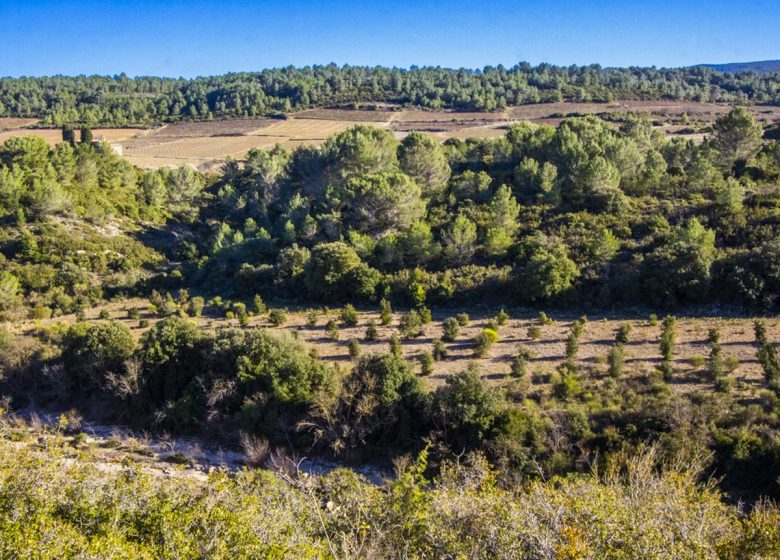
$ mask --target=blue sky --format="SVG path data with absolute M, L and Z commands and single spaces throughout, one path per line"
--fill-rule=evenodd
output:
M 393 66 L 426 65 L 478 68 L 488 65 L 547 62 L 560 65 L 597 63 L 607 66 L 683 66 L 706 62 L 731 62 L 780 58 L 780 1 L 665 0 L 453 1 L 399 0 L 385 2 L 332 0 L 227 2 L 106 0 L 101 2 L 0 0 L 0 76 L 68 74 L 110 74 L 182 76 L 187 77 L 292 65 L 300 66 L 326 63 Z

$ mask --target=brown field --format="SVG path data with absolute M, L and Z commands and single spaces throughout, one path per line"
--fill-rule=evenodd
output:
M 0 117 L 0 131 L 9 130 L 26 127 L 36 124 L 39 120 L 35 118 L 22 118 L 4 117 Z
M 17 129 L 0 132 L 0 143 L 4 142 L 11 137 L 29 135 L 37 136 L 43 138 L 48 143 L 53 146 L 62 141 L 62 133 L 60 129 Z M 124 141 L 143 132 L 145 129 L 135 128 L 117 128 L 113 129 L 93 129 L 93 139 L 98 140 L 104 139 L 112 143 Z
M 663 101 L 618 101 L 609 103 L 549 103 L 519 106 L 492 113 L 408 110 L 322 109 L 313 109 L 291 114 L 287 119 L 238 119 L 168 124 L 152 130 L 134 129 L 97 129 L 93 131 L 95 139 L 103 137 L 110 142 L 121 145 L 128 160 L 139 167 L 152 168 L 166 166 L 193 165 L 202 170 L 215 171 L 229 157 L 241 160 L 252 147 L 264 149 L 279 144 L 289 149 L 305 144 L 321 145 L 326 138 L 356 124 L 367 124 L 389 129 L 399 140 L 412 131 L 426 132 L 442 141 L 452 138 L 493 138 L 502 136 L 512 122 L 529 121 L 539 124 L 557 125 L 567 115 L 610 114 L 615 121 L 624 113 L 648 113 L 663 134 L 701 141 L 708 127 L 717 117 L 730 109 L 729 105 L 691 102 Z M 19 134 L 33 134 L 43 138 L 52 145 L 61 140 L 60 129 L 33 129 L 21 128 L 35 123 L 35 119 L 0 119 L 0 142 Z M 756 119 L 764 125 L 780 122 L 780 107 L 758 106 L 750 108 Z
M 534 390 L 549 390 L 549 377 L 563 361 L 567 337 L 576 314 L 551 315 L 555 323 L 541 327 L 541 336 L 537 341 L 528 337 L 528 326 L 537 325 L 535 312 L 510 312 L 511 318 L 500 330 L 500 339 L 483 358 L 474 358 L 474 338 L 496 312 L 470 312 L 471 324 L 462 328 L 455 342 L 445 343 L 449 357 L 434 364 L 434 374 L 424 379 L 429 388 L 438 386 L 451 374 L 464 370 L 471 361 L 476 361 L 484 378 L 500 387 L 513 381 L 509 374 L 512 360 L 519 345 L 529 349 L 534 357 L 527 363 Z M 677 343 L 674 355 L 675 376 L 671 384 L 674 390 L 683 393 L 712 390 L 712 383 L 708 380 L 703 365 L 693 363 L 709 355 L 708 330 L 717 326 L 721 333 L 721 343 L 724 356 L 734 356 L 739 362 L 738 368 L 730 375 L 735 382 L 734 394 L 742 398 L 753 398 L 763 386 L 762 371 L 756 359 L 752 318 L 710 317 L 679 317 L 677 323 Z M 639 317 L 620 318 L 594 315 L 590 317 L 580 341 L 576 362 L 580 376 L 592 379 L 604 378 L 608 371 L 606 358 L 620 324 L 631 323 L 632 329 L 625 350 L 624 376 L 651 375 L 660 363 L 659 338 L 661 327 Z M 272 328 L 264 315 L 250 318 L 249 325 L 271 328 L 276 331 L 296 331 L 298 336 L 317 351 L 317 356 L 330 363 L 338 363 L 347 370 L 351 362 L 348 351 L 348 341 L 353 338 L 360 340 L 362 352 L 386 352 L 392 334 L 397 333 L 400 314 L 396 313 L 391 326 L 379 326 L 379 313 L 361 311 L 358 327 L 346 327 L 340 323 L 337 309 L 321 313 L 316 326 L 308 326 L 306 311 L 289 312 L 287 322 L 283 327 Z M 443 320 L 458 313 L 451 311 L 434 311 L 432 323 L 426 326 L 423 335 L 414 339 L 401 339 L 404 357 L 412 362 L 419 373 L 418 359 L 421 352 L 432 351 L 434 340 L 441 336 Z M 127 320 L 127 310 L 135 306 L 153 324 L 160 319 L 149 312 L 147 301 L 136 299 L 105 306 L 111 317 L 125 323 L 139 338 L 144 331 L 136 321 Z M 224 327 L 238 327 L 237 320 L 206 316 L 194 319 L 203 329 L 214 330 Z M 780 341 L 780 317 L 765 318 L 770 340 Z M 379 339 L 374 342 L 364 341 L 365 326 L 372 318 L 378 324 Z M 337 319 L 340 329 L 339 341 L 330 340 L 324 329 L 329 318 Z M 37 324 L 25 322 L 18 325 L 23 332 L 32 332 Z M 100 308 L 87 310 L 87 319 L 97 320 Z M 73 316 L 43 322 L 73 321 Z

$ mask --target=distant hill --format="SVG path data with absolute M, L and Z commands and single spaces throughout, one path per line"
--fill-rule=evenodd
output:
M 758 61 L 734 63 L 716 64 L 702 64 L 697 66 L 711 68 L 721 72 L 736 73 L 752 71 L 757 73 L 780 72 L 780 60 L 767 60 L 765 61 Z

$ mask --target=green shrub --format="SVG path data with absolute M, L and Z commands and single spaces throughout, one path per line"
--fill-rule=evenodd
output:
M 608 355 L 609 375 L 614 378 L 622 376 L 624 364 L 624 350 L 623 343 L 617 342 L 612 346 Z
M 131 320 L 136 320 L 136 321 L 140 319 L 140 313 L 139 309 L 135 307 L 132 307 L 127 310 L 127 318 Z
M 624 323 L 619 326 L 616 336 L 616 342 L 623 345 L 627 344 L 629 341 L 629 337 L 632 327 L 630 323 Z
M 340 316 L 341 320 L 345 326 L 352 327 L 357 325 L 359 320 L 357 311 L 353 305 L 347 304 L 341 309 Z
M 203 297 L 199 296 L 195 296 L 189 301 L 188 310 L 188 314 L 192 317 L 200 317 L 205 307 L 205 301 Z
M 433 366 L 434 360 L 433 356 L 430 352 L 424 351 L 419 354 L 419 359 L 421 366 L 421 376 L 430 376 L 433 372 Z
M 314 309 L 310 309 L 307 313 L 307 325 L 312 327 L 317 325 L 319 314 L 318 310 Z
M 506 324 L 510 317 L 508 313 L 502 308 L 498 313 L 495 318 L 496 323 L 500 326 L 502 326 Z
M 348 349 L 350 357 L 354 359 L 360 356 L 361 351 L 361 347 L 359 341 L 353 338 L 348 343 Z
M 253 305 L 252 310 L 255 314 L 259 315 L 264 313 L 267 311 L 267 307 L 260 294 L 255 294 L 253 298 Z
M 386 299 L 382 298 L 380 301 L 380 320 L 382 325 L 385 326 L 392 324 L 392 310 L 390 302 Z
M 544 311 L 540 311 L 537 318 L 537 324 L 541 326 L 550 325 L 554 323 L 554 320 L 547 316 L 547 315 Z
M 465 327 L 469 325 L 470 321 L 470 319 L 468 313 L 464 312 L 463 312 L 456 315 L 456 319 L 458 323 L 461 327 Z
M 424 306 L 417 307 L 417 311 L 421 321 L 424 326 L 430 323 L 432 319 L 432 315 L 430 309 Z
M 445 345 L 441 339 L 434 340 L 434 345 L 432 353 L 433 358 L 437 361 L 441 361 L 447 358 L 448 353 Z
M 368 341 L 374 341 L 378 339 L 378 331 L 376 323 L 372 318 L 368 323 L 365 333 L 365 339 Z
M 476 357 L 484 357 L 495 342 L 499 341 L 499 334 L 494 330 L 485 328 L 475 337 L 475 349 L 474 353 Z
M 339 328 L 337 322 L 333 319 L 329 319 L 325 326 L 325 331 L 330 339 L 335 341 L 339 340 Z
M 286 309 L 282 308 L 271 308 L 268 313 L 268 319 L 272 326 L 277 327 L 282 325 L 286 323 L 287 319 L 287 313 Z
M 514 358 L 511 367 L 510 373 L 511 377 L 518 379 L 525 377 L 527 372 L 526 357 L 522 354 L 518 353 Z
M 527 336 L 532 340 L 537 340 L 541 338 L 541 328 L 538 326 L 530 326 L 527 330 Z
M 442 340 L 449 342 L 455 341 L 459 333 L 460 329 L 460 324 L 456 318 L 446 318 L 442 325 L 443 329 Z
M 399 322 L 399 329 L 402 335 L 407 338 L 415 338 L 421 336 L 423 332 L 423 322 L 419 314 L 416 310 L 412 310 L 403 314 Z
M 400 340 L 397 334 L 393 333 L 391 336 L 389 344 L 389 350 L 390 354 L 397 356 L 402 356 L 402 345 Z

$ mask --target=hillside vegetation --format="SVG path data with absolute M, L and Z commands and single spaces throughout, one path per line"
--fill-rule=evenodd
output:
M 511 68 L 487 67 L 481 70 L 432 68 L 339 67 L 335 65 L 274 69 L 253 73 L 237 73 L 186 80 L 154 77 L 101 76 L 0 78 L 0 117 L 39 117 L 47 125 L 76 124 L 115 126 L 144 125 L 180 120 L 258 116 L 307 108 L 356 104 L 368 105 L 390 103 L 435 109 L 448 108 L 460 110 L 491 111 L 513 105 L 558 101 L 607 102 L 615 99 L 634 100 L 681 100 L 751 104 L 780 104 L 777 86 L 778 73 L 756 74 L 752 72 L 729 74 L 703 67 L 672 69 L 640 68 L 603 68 L 597 65 L 560 67 L 543 64 L 535 67 L 522 63 Z
M 385 129 L 351 125 L 316 146 L 251 151 L 244 162 L 228 161 L 219 174 L 202 174 L 189 167 L 139 171 L 101 143 L 67 141 L 51 148 L 39 137 L 14 137 L 0 146 L 0 384 L 7 411 L 44 407 L 148 430 L 191 435 L 252 449 L 259 466 L 278 453 L 326 455 L 348 464 L 374 462 L 386 465 L 422 455 L 421 463 L 380 491 L 343 473 L 315 482 L 278 485 L 261 473 L 178 486 L 126 472 L 89 478 L 50 449 L 1 454 L 6 542 L 33 543 L 50 529 L 56 540 L 78 543 L 59 556 L 114 544 L 148 556 L 173 541 L 207 557 L 245 549 L 248 556 L 453 556 L 464 550 L 476 557 L 631 557 L 655 549 L 658 557 L 733 558 L 776 556 L 776 511 L 764 500 L 780 498 L 780 363 L 773 320 L 724 325 L 713 317 L 691 338 L 676 316 L 693 306 L 730 314 L 776 313 L 780 299 L 780 143 L 767 139 L 748 110 L 738 107 L 719 117 L 704 142 L 665 138 L 642 116 L 628 116 L 618 127 L 593 116 L 564 118 L 558 127 L 514 124 L 502 138 L 444 142 L 414 131 L 400 141 Z M 584 312 L 607 310 L 619 318 L 639 306 L 643 317 L 604 329 L 600 352 L 582 356 L 593 326 Z M 523 306 L 525 333 L 499 370 L 487 359 L 518 326 L 515 309 Z M 318 354 L 317 345 L 341 340 L 351 359 Z M 429 383 L 440 362 L 466 354 L 446 376 Z M 641 336 L 654 348 L 640 368 L 633 355 Z M 633 462 L 653 446 L 652 466 L 632 476 Z M 211 541 L 214 520 L 226 523 L 224 538 Z M 289 508 L 281 526 L 267 503 Z M 544 311 L 567 318 L 556 327 Z M 729 505 L 742 500 L 753 517 Z M 426 341 L 410 355 L 411 341 Z

